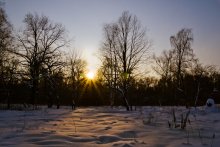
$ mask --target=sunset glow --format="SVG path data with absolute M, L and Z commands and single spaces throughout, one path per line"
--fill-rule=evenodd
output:
M 86 75 L 87 79 L 92 80 L 94 79 L 95 73 L 91 71 L 89 71 Z

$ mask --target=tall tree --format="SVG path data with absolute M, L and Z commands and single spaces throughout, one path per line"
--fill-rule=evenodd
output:
M 106 83 L 109 90 L 110 102 L 111 106 L 115 105 L 114 104 L 115 99 L 116 95 L 116 90 L 118 87 L 119 82 L 119 78 L 120 72 L 119 74 L 118 58 L 116 52 L 116 41 L 117 37 L 118 29 L 116 24 L 106 24 L 104 27 L 104 34 L 106 39 L 104 41 L 102 45 L 101 52 L 101 56 L 102 65 L 101 70 L 102 74 L 105 79 L 105 83 Z
M 34 14 L 28 13 L 25 17 L 23 22 L 25 23 L 25 29 L 22 31 L 17 35 L 18 45 L 17 49 L 13 52 L 22 58 L 23 65 L 27 68 L 27 72 L 31 81 L 32 89 L 31 103 L 34 105 L 35 103 L 38 91 L 39 81 L 42 67 L 44 69 L 43 65 L 48 65 L 55 60 L 51 60 L 55 58 L 56 58 L 60 51 L 59 49 L 66 45 L 67 42 L 65 36 L 65 31 L 64 27 L 60 24 L 51 22 L 48 17 L 44 16 L 39 16 L 38 14 Z
M 173 63 L 172 61 L 173 57 L 173 53 L 170 49 L 169 51 L 164 51 L 161 56 L 157 57 L 154 54 L 153 58 L 155 62 L 155 64 L 153 66 L 154 71 L 164 80 L 164 86 L 166 86 L 168 81 L 172 79 L 173 71 Z
M 10 107 L 11 87 L 14 83 L 17 78 L 16 79 L 16 74 L 15 76 L 18 66 L 18 62 L 16 58 L 9 52 L 11 49 L 13 45 L 13 39 L 12 30 L 13 30 L 12 26 L 7 19 L 7 16 L 3 8 L 0 6 L 0 90 L 1 88 L 0 94 L 3 94 L 3 96 L 0 96 L 2 98 L 6 98 L 7 100 L 8 108 L 10 108 Z
M 193 36 L 192 31 L 193 30 L 184 28 L 185 29 L 181 29 L 176 35 L 170 37 L 171 48 L 172 46 L 173 48 L 174 56 L 173 56 L 175 63 L 175 73 L 177 88 L 181 88 L 183 81 L 182 81 L 184 73 L 188 67 L 190 62 L 193 61 L 194 53 L 193 55 L 193 50 L 191 46 L 193 41 Z
M 72 96 L 72 105 L 76 106 L 79 101 L 81 87 L 84 81 L 83 78 L 85 73 L 86 67 L 86 61 L 81 58 L 80 54 L 76 51 L 75 51 L 71 53 L 68 59 L 68 66 L 67 64 L 68 71 L 67 69 L 68 77 L 68 82 L 71 88 Z
M 160 80 L 159 81 L 161 89 L 161 93 L 164 100 L 167 97 L 168 91 L 171 91 L 171 84 L 173 81 L 173 51 L 169 50 L 170 51 L 164 51 L 161 56 L 157 57 L 154 54 L 153 59 L 155 62 L 155 64 L 153 66 L 153 70 L 160 76 Z
M 9 58 L 9 54 L 8 50 L 10 50 L 12 43 L 12 38 L 13 40 L 12 33 L 12 25 L 8 22 L 7 17 L 3 8 L 0 7 L 0 78 L 0 84 L 3 84 L 4 82 L 4 78 L 8 75 L 5 75 L 6 69 L 6 63 L 8 62 Z
M 146 37 L 145 29 L 143 29 L 140 22 L 135 15 L 131 15 L 129 12 L 125 11 L 126 12 L 123 12 L 121 17 L 119 17 L 118 21 L 114 23 L 109 25 L 108 29 L 104 29 L 105 34 L 110 34 L 110 36 L 114 36 L 109 39 L 108 35 L 106 35 L 104 39 L 106 43 L 107 41 L 108 46 L 109 47 L 105 48 L 103 52 L 107 50 L 111 53 L 114 53 L 114 56 L 109 56 L 105 53 L 106 57 L 110 58 L 115 57 L 117 60 L 117 69 L 120 74 L 120 88 L 122 92 L 123 96 L 123 99 L 127 110 L 130 110 L 127 95 L 129 83 L 133 74 L 135 73 L 142 62 L 141 61 L 145 60 L 147 55 L 150 44 Z M 112 68 L 114 68 L 114 64 L 111 64 Z M 112 58 L 108 60 L 112 61 Z

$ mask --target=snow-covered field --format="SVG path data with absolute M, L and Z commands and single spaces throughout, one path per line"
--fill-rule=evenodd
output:
M 0 110 L 0 146 L 62 146 L 99 147 L 103 146 L 126 147 L 144 147 L 185 146 L 207 146 L 220 147 L 220 112 L 208 112 L 204 110 L 204 107 L 199 107 L 197 111 L 191 109 L 188 122 L 185 130 L 178 128 L 169 128 L 168 121 L 172 122 L 173 118 L 172 113 L 172 109 L 175 110 L 177 122 L 179 122 L 181 114 L 185 114 L 188 110 L 183 107 L 138 107 L 136 111 L 128 112 L 123 108 L 120 107 L 112 109 L 108 107 L 91 107 L 79 108 L 73 111 L 69 107 L 58 109 L 60 110 L 43 108 L 33 111 L 18 111 Z

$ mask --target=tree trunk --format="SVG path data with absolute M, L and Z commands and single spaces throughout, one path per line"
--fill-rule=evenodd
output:
M 12 108 L 9 106 L 11 106 L 10 93 L 11 92 L 7 91 L 7 109 L 8 109 Z
M 31 95 L 31 99 L 30 103 L 34 106 L 35 105 L 36 93 L 37 87 L 37 83 L 36 79 L 33 79 L 32 91 Z
M 130 109 L 129 104 L 127 98 L 127 83 L 128 82 L 124 81 L 123 88 L 123 94 L 124 104 L 126 108 L 127 111 L 131 110 Z

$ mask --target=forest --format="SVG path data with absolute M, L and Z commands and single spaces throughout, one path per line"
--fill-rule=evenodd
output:
M 97 71 L 94 79 L 89 79 L 86 77 L 87 69 L 87 61 L 81 57 L 79 51 L 72 49 L 70 53 L 65 51 L 69 46 L 70 40 L 67 36 L 67 30 L 61 23 L 57 23 L 49 19 L 49 17 L 35 13 L 29 13 L 25 15 L 23 20 L 24 28 L 18 31 L 13 26 L 8 20 L 5 10 L 1 6 L 0 11 L 0 101 L 1 109 L 11 109 L 14 104 L 19 104 L 23 107 L 28 107 L 35 108 L 40 105 L 47 105 L 49 108 L 55 106 L 58 108 L 63 105 L 88 106 L 116 106 L 123 105 L 128 110 L 134 110 L 134 106 L 151 105 L 165 106 L 170 105 L 193 106 L 204 105 L 208 97 L 215 97 L 215 103 L 220 103 L 220 96 L 218 90 L 220 87 L 220 72 L 218 68 L 213 65 L 202 64 L 195 54 L 192 47 L 193 41 L 193 30 L 189 28 L 183 28 L 167 37 L 170 41 L 170 49 L 164 50 L 159 56 L 154 54 L 151 49 L 152 44 L 148 37 L 145 29 L 137 17 L 126 10 L 113 23 L 106 23 L 103 27 L 103 35 L 101 45 L 99 49 L 99 57 L 101 65 Z M 148 74 L 149 71 L 155 74 Z M 150 69 L 145 70 L 148 66 Z

